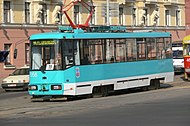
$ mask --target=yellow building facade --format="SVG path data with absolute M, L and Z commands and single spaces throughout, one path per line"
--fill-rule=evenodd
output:
M 128 30 L 132 31 L 137 30 L 145 30 L 166 31 L 171 32 L 173 41 L 181 41 L 185 35 L 185 0 L 93 0 L 93 4 L 88 2 L 92 0 L 84 0 L 84 1 L 89 3 L 90 7 L 86 8 L 79 3 L 76 4 L 70 8 L 69 7 L 65 8 L 65 6 L 69 4 L 72 0 L 0 0 L 0 50 L 6 50 L 10 51 L 8 59 L 5 63 L 0 63 L 0 79 L 5 77 L 12 72 L 15 68 L 20 67 L 25 65 L 29 65 L 29 43 L 28 38 L 33 34 L 49 31 L 55 30 L 61 25 L 70 25 L 63 11 L 68 9 L 67 13 L 75 24 L 81 24 L 85 23 L 89 14 L 89 10 L 93 8 L 95 9 L 94 13 L 89 23 L 90 26 L 97 25 L 121 25 L 126 26 Z M 18 51 L 18 55 L 16 59 L 14 59 L 14 51 L 16 48 Z
M 108 25 L 115 25 L 138 26 L 150 26 L 148 27 L 155 26 L 185 26 L 185 4 L 184 0 L 109 0 L 109 4 L 108 6 L 107 2 L 108 0 L 93 0 L 93 6 L 95 7 L 95 11 L 93 17 L 92 25 Z M 69 24 L 65 16 L 62 12 L 62 7 L 70 2 L 70 0 L 11 0 L 0 0 L 0 23 L 14 23 L 23 24 L 21 23 L 30 24 Z M 86 18 L 89 13 L 84 7 L 79 4 L 74 5 L 68 12 L 68 13 L 73 21 L 77 14 L 77 23 L 81 23 L 85 22 Z M 109 17 L 107 22 L 107 8 L 109 5 Z M 89 0 L 83 0 L 87 2 Z

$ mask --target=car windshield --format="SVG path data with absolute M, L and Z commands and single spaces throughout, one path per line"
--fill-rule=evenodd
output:
M 181 50 L 177 50 L 173 51 L 173 59 L 183 59 L 183 51 Z
M 12 76 L 19 75 L 29 75 L 29 68 L 24 68 L 22 69 L 17 69 L 11 74 Z

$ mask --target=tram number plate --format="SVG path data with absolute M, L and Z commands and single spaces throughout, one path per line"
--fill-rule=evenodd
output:
M 16 87 L 16 84 L 8 84 L 8 87 Z

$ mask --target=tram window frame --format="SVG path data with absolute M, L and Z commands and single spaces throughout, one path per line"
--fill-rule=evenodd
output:
M 126 57 L 128 62 L 135 61 L 137 60 L 137 52 L 136 39 L 126 39 Z
M 156 51 L 156 39 L 154 38 L 146 38 L 146 42 L 147 46 L 146 44 L 147 50 L 147 60 L 152 60 L 157 59 L 157 58 L 156 54 L 157 56 Z
M 84 39 L 80 39 L 82 40 L 79 40 L 79 51 L 80 55 L 79 53 L 80 57 L 80 65 L 86 65 L 90 64 L 89 55 L 89 47 L 88 40 Z
M 75 65 L 75 61 L 74 48 L 74 40 L 65 40 L 67 41 L 63 42 L 62 48 L 63 46 L 63 53 L 62 51 L 63 55 L 63 63 L 64 69 L 70 68 L 71 67 Z M 67 50 L 67 54 L 66 56 L 66 52 Z M 72 59 L 72 63 L 71 61 Z M 68 59 L 69 58 L 71 59 Z
M 103 49 L 104 45 L 103 39 L 89 39 L 88 41 L 87 39 L 89 50 L 89 59 L 88 57 L 90 64 L 100 64 L 104 63 L 103 60 L 103 51 L 104 53 Z
M 116 39 L 115 42 L 115 50 L 114 48 L 115 52 L 115 58 L 116 62 L 125 62 L 126 60 L 126 39 Z
M 165 45 L 164 38 L 156 38 L 156 48 L 157 50 L 156 51 L 157 59 L 165 59 L 166 58 L 165 53 Z
M 105 39 L 104 44 L 104 53 L 105 63 L 114 63 L 116 61 L 115 54 L 115 40 L 113 39 Z
M 137 49 L 137 60 L 146 60 L 147 58 L 147 46 L 146 42 L 144 38 L 138 38 L 140 39 L 136 39 L 137 47 L 136 45 Z
M 97 64 L 105 64 L 121 62 L 128 62 L 146 60 L 150 60 L 163 59 L 165 58 L 162 50 L 165 49 L 166 45 L 165 46 L 166 42 L 165 41 L 169 39 L 167 38 L 129 38 L 125 39 L 121 38 L 119 39 L 83 39 L 79 40 L 80 60 L 80 65 Z M 84 62 L 86 56 L 88 62 Z M 123 58 L 118 58 L 118 56 L 123 56 Z M 118 53 L 117 49 L 118 50 L 120 51 Z M 142 53 L 142 55 L 139 54 Z

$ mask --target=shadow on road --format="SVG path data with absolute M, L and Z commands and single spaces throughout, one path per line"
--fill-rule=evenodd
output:
M 169 84 L 160 84 L 160 89 L 166 88 L 170 88 L 174 86 L 170 84 Z
M 41 100 L 35 100 L 31 102 L 67 102 L 81 100 L 92 98 L 93 98 L 92 95 L 81 95 L 83 96 L 68 97 L 64 99 L 60 99 L 62 100 L 58 99 L 60 98 L 51 100 L 45 99 L 46 100 L 39 99 Z M 115 91 L 110 93 L 106 96 L 101 96 L 101 95 L 94 98 L 106 97 L 115 96 L 130 94 L 133 93 L 145 92 L 147 92 L 150 90 L 145 90 L 142 88 L 136 88 L 132 89 L 127 89 Z M 160 84 L 160 88 L 157 90 L 161 89 L 170 88 L 174 86 L 170 84 Z

